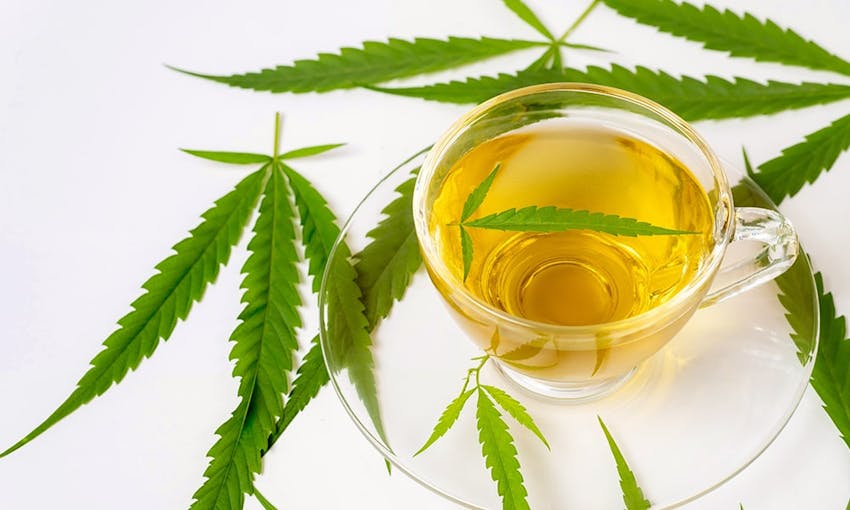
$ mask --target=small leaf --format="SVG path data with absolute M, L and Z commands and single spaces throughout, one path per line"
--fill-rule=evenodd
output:
M 835 72 L 850 76 L 850 63 L 831 53 L 812 41 L 805 39 L 792 30 L 781 27 L 771 20 L 762 21 L 747 12 L 742 16 L 728 10 L 721 11 L 707 4 L 700 8 L 687 2 L 677 3 L 670 0 L 604 0 L 605 4 L 620 14 L 668 33 L 701 43 L 708 49 L 727 52 L 733 57 L 751 57 L 758 61 L 773 62 Z
M 254 487 L 254 495 L 263 508 L 265 510 L 277 510 L 277 508 Z
M 806 183 L 813 183 L 823 172 L 832 168 L 840 155 L 850 147 L 850 115 L 846 115 L 827 126 L 806 136 L 804 141 L 783 150 L 781 155 L 759 166 L 759 170 L 754 177 L 756 181 L 775 202 L 779 203 L 787 196 L 793 196 L 801 190 Z
M 181 151 L 200 158 L 225 163 L 242 165 L 267 163 L 273 159 L 266 155 L 253 153 L 212 151 L 205 151 L 186 149 L 181 149 Z
M 549 47 L 535 60 L 524 70 L 527 72 L 535 72 L 547 69 L 548 66 L 553 57 L 554 47 Z M 395 90 L 393 89 L 380 89 L 380 88 L 376 90 L 383 92 Z
M 696 234 L 693 232 L 664 228 L 630 218 L 609 214 L 564 208 L 530 206 L 520 209 L 510 209 L 463 223 L 468 228 L 478 228 L 494 230 L 532 232 L 559 232 L 571 230 L 588 230 L 626 236 Z
M 460 221 L 464 222 L 478 209 L 485 199 L 501 165 L 498 162 L 490 173 L 470 194 L 465 201 Z
M 850 340 L 847 335 L 846 317 L 837 315 L 832 294 L 825 292 L 821 273 L 816 273 L 815 278 L 820 308 L 820 320 L 821 332 L 817 355 L 810 382 L 824 403 L 824 408 L 837 428 L 845 443 L 850 447 Z
M 370 329 L 374 328 L 379 320 L 387 316 L 395 301 L 401 300 L 411 281 L 411 277 L 420 268 L 422 261 L 418 242 L 415 232 L 412 208 L 412 196 L 418 167 L 412 173 L 412 177 L 401 184 L 395 190 L 398 196 L 381 211 L 383 217 L 376 227 L 367 233 L 370 243 L 355 256 L 358 285 L 362 291 L 364 306 Z
M 278 158 L 282 160 L 301 158 L 318 155 L 323 153 L 345 145 L 344 143 L 338 143 L 334 144 L 327 144 L 305 147 L 293 150 L 280 155 Z
M 549 40 L 555 40 L 554 36 L 545 26 L 533 11 L 521 0 L 503 0 L 503 3 L 521 19 L 539 33 Z
M 620 479 L 620 483 L 623 494 L 623 498 L 626 506 L 626 510 L 648 510 L 652 505 L 645 497 L 626 461 L 623 455 L 602 419 L 598 418 L 599 423 L 602 428 L 610 448 L 615 460 Z
M 292 388 L 286 399 L 282 415 L 275 425 L 275 429 L 268 440 L 268 444 L 263 453 L 267 453 L 281 436 L 299 413 L 304 410 L 309 403 L 319 392 L 323 386 L 329 382 L 329 376 L 326 368 L 318 334 L 311 341 L 311 347 L 305 356 L 297 371 L 297 375 L 292 384 Z
M 498 411 L 482 389 L 478 387 L 477 410 L 476 416 L 479 439 L 486 465 L 490 470 L 492 479 L 497 483 L 498 494 L 502 497 L 502 510 L 531 510 L 527 501 L 527 491 L 524 484 L 514 442 L 507 425 L 502 419 Z
M 481 386 L 486 390 L 496 403 L 512 416 L 515 420 L 536 435 L 547 448 L 551 450 L 551 447 L 529 413 L 521 403 L 504 391 L 496 387 L 485 385 Z
M 248 176 L 202 215 L 203 221 L 188 236 L 173 247 L 174 253 L 156 265 L 157 272 L 142 285 L 145 292 L 131 304 L 133 310 L 118 321 L 119 328 L 104 341 L 104 348 L 91 362 L 91 366 L 72 393 L 47 419 L 21 440 L 0 455 L 4 457 L 26 444 L 94 398 L 103 394 L 114 384 L 120 382 L 130 370 L 135 370 L 144 359 L 151 356 L 159 344 L 159 339 L 168 340 L 178 321 L 187 317 L 194 302 L 199 301 L 208 285 L 216 279 L 220 268 L 228 261 L 232 247 L 237 243 L 253 211 L 261 191 L 265 169 Z
M 747 152 L 745 148 L 742 147 L 742 154 L 746 172 L 747 177 L 754 180 L 755 178 L 755 172 L 752 165 Z
M 473 251 L 473 243 L 469 234 L 463 225 L 459 225 L 461 243 L 461 247 L 463 263 L 463 281 L 465 282 L 469 274 L 474 256 Z
M 468 398 L 477 390 L 471 389 L 462 393 L 451 402 L 443 412 L 433 430 L 432 434 L 426 442 L 413 456 L 417 456 L 426 450 L 446 433 L 456 422 Z
M 385 42 L 364 42 L 362 48 L 342 48 L 338 54 L 322 53 L 312 60 L 297 60 L 291 65 L 283 65 L 253 73 L 219 76 L 191 72 L 168 66 L 175 71 L 241 88 L 274 92 L 321 92 L 380 83 L 395 79 L 453 68 L 524 49 L 542 45 L 542 43 L 510 39 L 450 37 L 445 40 L 419 38 L 409 41 L 392 38 Z
M 633 70 L 615 64 L 609 69 L 591 65 L 585 70 L 569 68 L 528 70 L 513 74 L 502 73 L 495 77 L 488 76 L 415 87 L 369 87 L 379 92 L 451 103 L 466 104 L 480 103 L 499 94 L 527 86 L 568 81 L 590 83 L 614 87 L 633 92 L 658 102 L 687 120 L 736 118 L 777 113 L 782 111 L 829 103 L 850 97 L 850 86 L 842 84 L 790 83 L 771 80 L 763 83 L 739 77 L 732 80 L 710 75 L 700 79 L 687 76 L 675 77 L 663 71 L 656 71 L 639 66 Z
M 232 376 L 240 378 L 238 393 L 240 401 L 230 418 L 215 432 L 220 437 L 207 455 L 212 459 L 204 475 L 207 479 L 194 495 L 191 510 L 241 508 L 245 494 L 253 494 L 253 477 L 262 470 L 261 454 L 265 450 L 276 423 L 283 413 L 283 397 L 289 390 L 288 372 L 292 367 L 292 358 L 298 347 L 295 329 L 301 325 L 298 308 L 302 302 L 296 288 L 299 280 L 294 214 L 281 169 L 273 164 L 248 249 L 251 253 L 242 270 L 245 276 L 241 287 L 246 290 L 242 299 L 245 306 L 239 317 L 240 323 L 230 337 L 234 344 L 229 358 L 236 361 Z

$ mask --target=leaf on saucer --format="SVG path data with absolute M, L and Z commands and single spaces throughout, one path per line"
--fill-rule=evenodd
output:
M 477 427 L 479 431 L 479 439 L 486 465 L 490 470 L 492 479 L 497 483 L 498 494 L 502 497 L 503 505 L 503 510 L 531 510 L 527 501 L 528 494 L 525 487 L 513 439 L 506 424 L 497 409 L 487 396 L 482 388 L 478 388 L 477 409 Z
M 469 398 L 476 390 L 474 388 L 462 393 L 451 402 L 446 408 L 438 420 L 431 435 L 424 445 L 413 455 L 416 456 L 422 453 L 448 432 L 449 429 L 456 423 L 465 404 Z
M 510 209 L 463 223 L 467 227 L 507 231 L 538 232 L 559 232 L 573 230 L 588 230 L 626 236 L 696 234 L 693 232 L 664 228 L 630 218 L 609 214 L 549 206 L 543 207 L 530 206 L 520 209 Z
M 412 173 L 411 178 L 405 181 L 394 190 L 399 195 L 381 210 L 383 217 L 375 228 L 366 233 L 371 240 L 365 248 L 355 255 L 355 268 L 357 272 L 357 282 L 362 292 L 364 306 L 370 329 L 375 327 L 379 321 L 388 315 L 395 301 L 401 300 L 411 281 L 412 275 L 418 270 L 422 263 L 421 255 L 415 231 L 412 208 L 412 196 L 418 167 Z
M 846 444 L 850 447 L 850 340 L 847 336 L 846 317 L 837 315 L 832 294 L 825 292 L 821 273 L 816 273 L 815 278 L 820 306 L 820 317 L 821 333 L 819 346 L 811 381 L 812 385 L 824 403 L 824 408 L 836 426 Z
M 606 5 L 624 16 L 632 18 L 640 23 L 655 27 L 660 31 L 701 43 L 708 49 L 727 52 L 734 57 L 749 57 L 758 61 L 773 62 L 850 75 L 850 63 L 823 48 L 814 42 L 803 38 L 793 30 L 781 27 L 771 20 L 762 21 L 749 13 L 737 14 L 727 9 L 723 11 L 707 4 L 700 8 L 687 2 L 677 3 L 671 0 L 603 0 Z
M 554 40 L 555 38 L 553 34 L 549 31 L 539 18 L 522 0 L 503 0 L 504 4 L 522 20 L 539 33 L 549 40 Z
M 278 159 L 284 160 L 302 158 L 318 155 L 346 145 L 343 143 L 336 143 L 334 144 L 327 144 L 305 147 L 289 151 L 278 156 Z
M 461 223 L 466 222 L 473 213 L 478 209 L 485 199 L 500 168 L 501 164 L 497 163 L 493 169 L 488 175 L 470 194 L 465 201 L 461 216 Z
M 321 53 L 314 59 L 296 60 L 292 65 L 281 65 L 256 72 L 221 76 L 193 72 L 169 66 L 173 70 L 189 75 L 237 87 L 261 91 L 302 93 L 307 92 L 322 92 L 385 82 L 390 80 L 449 69 L 544 44 L 539 42 L 485 37 L 475 38 L 450 36 L 446 39 L 416 38 L 412 41 L 391 38 L 384 42 L 366 41 L 361 48 L 342 47 L 337 54 Z
M 187 149 L 179 149 L 183 152 L 204 159 L 230 164 L 235 164 L 239 165 L 269 163 L 273 157 L 262 154 L 239 152 L 213 151 L 207 151 Z
M 777 204 L 786 198 L 796 195 L 806 183 L 813 183 L 825 171 L 831 169 L 841 154 L 850 148 L 850 115 L 846 115 L 827 126 L 806 136 L 804 141 L 783 150 L 781 155 L 760 165 L 754 179 Z
M 631 69 L 615 64 L 610 67 L 589 66 L 584 70 L 572 68 L 558 69 L 544 69 L 539 62 L 531 68 L 513 74 L 501 73 L 496 76 L 469 77 L 462 81 L 453 81 L 413 87 L 369 87 L 380 92 L 435 101 L 463 104 L 477 104 L 504 92 L 531 85 L 569 81 L 591 83 L 619 88 L 645 96 L 665 106 L 687 120 L 737 118 L 768 114 L 838 101 L 850 97 L 850 85 L 826 83 L 793 83 L 771 80 L 763 83 L 740 77 L 729 79 L 711 75 L 700 78 L 685 76 L 678 77 L 641 66 Z
M 4 457 L 23 446 L 94 398 L 103 394 L 114 384 L 121 382 L 128 372 L 136 369 L 145 358 L 149 358 L 157 348 L 160 340 L 168 340 L 178 321 L 186 318 L 195 302 L 201 299 L 207 286 L 215 280 L 221 266 L 228 261 L 232 248 L 238 241 L 252 214 L 262 189 L 265 167 L 240 181 L 233 190 L 219 200 L 202 215 L 203 220 L 188 236 L 173 247 L 174 253 L 156 265 L 157 272 L 142 285 L 144 293 L 131 304 L 133 310 L 118 321 L 119 327 L 105 341 L 103 350 L 90 362 L 91 366 L 70 396 L 46 420 L 13 446 L 0 454 Z
M 642 490 L 638 485 L 634 474 L 630 469 L 621 451 L 615 442 L 608 429 L 600 417 L 598 417 L 599 424 L 602 428 L 616 463 L 617 469 L 620 479 L 620 483 L 623 494 L 623 498 L 626 506 L 626 510 L 646 510 L 650 508 L 651 504 L 645 497 Z
M 466 280 L 470 271 L 473 258 L 473 243 L 469 234 L 463 225 L 459 225 L 461 240 L 461 246 L 463 265 L 463 281 L 467 281 Z
M 488 385 L 481 385 L 498 405 L 514 418 L 519 423 L 536 435 L 547 448 L 551 450 L 551 447 L 541 431 L 536 424 L 532 417 L 521 403 L 513 397 L 504 391 L 496 387 Z

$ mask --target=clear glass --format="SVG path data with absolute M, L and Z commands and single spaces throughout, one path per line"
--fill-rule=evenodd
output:
M 696 131 L 678 116 L 648 99 L 620 90 L 588 84 L 556 83 L 529 87 L 506 93 L 478 106 L 456 122 L 434 146 L 426 158 L 417 179 L 413 197 L 414 222 L 425 265 L 434 284 L 463 330 L 481 349 L 497 359 L 504 374 L 524 389 L 545 397 L 572 400 L 594 399 L 621 386 L 637 367 L 669 342 L 702 304 L 715 303 L 761 284 L 782 273 L 793 263 L 797 252 L 796 234 L 788 221 L 777 212 L 752 207 L 735 211 L 727 178 L 715 155 Z M 622 320 L 591 326 L 561 326 L 538 322 L 509 314 L 472 295 L 440 258 L 437 242 L 429 229 L 430 210 L 448 172 L 461 157 L 478 144 L 532 124 L 543 125 L 554 123 L 602 126 L 648 142 L 680 160 L 699 181 L 710 200 L 714 218 L 713 247 L 694 278 L 674 297 L 649 311 Z M 721 272 L 725 284 L 718 290 L 708 293 L 728 246 L 734 240 L 757 240 L 766 248 L 746 262 L 735 263 Z
M 532 509 L 542 510 L 623 508 L 619 480 L 608 446 L 596 420 L 601 415 L 627 457 L 654 510 L 676 509 L 725 483 L 756 459 L 783 429 L 807 387 L 817 349 L 818 313 L 814 281 L 806 257 L 801 256 L 780 279 L 785 300 L 794 300 L 800 311 L 797 326 L 804 333 L 794 341 L 773 281 L 714 306 L 698 310 L 671 342 L 639 367 L 632 378 L 604 398 L 568 405 L 515 390 L 493 365 L 486 365 L 480 381 L 509 391 L 530 411 L 552 447 L 550 452 L 528 431 L 510 421 Z M 445 310 L 444 302 L 423 270 L 416 273 L 402 299 L 371 333 L 373 360 L 343 360 L 348 338 L 335 336 L 327 327 L 328 276 L 319 295 L 322 346 L 334 389 L 355 424 L 373 446 L 394 465 L 394 473 L 404 472 L 426 488 L 466 508 L 479 509 L 501 508 L 500 499 L 481 454 L 473 405 L 463 411 L 456 425 L 424 454 L 414 455 L 425 442 L 446 405 L 457 396 L 467 370 L 478 363 L 469 360 L 481 353 Z M 424 162 L 421 153 L 386 176 L 357 208 L 341 232 L 351 251 L 332 249 L 328 267 L 333 267 L 339 257 L 358 253 L 373 240 L 367 234 L 384 218 L 383 209 L 400 195 L 394 190 L 402 185 L 409 190 L 411 175 Z M 726 166 L 736 205 L 775 209 L 757 187 L 733 167 Z M 380 434 L 370 418 L 376 407 L 364 405 L 350 372 L 373 373 L 377 391 L 377 407 L 384 423 Z M 761 252 L 758 243 L 738 242 L 728 247 L 727 260 L 750 260 Z M 379 459 L 364 458 L 364 462 L 381 463 Z

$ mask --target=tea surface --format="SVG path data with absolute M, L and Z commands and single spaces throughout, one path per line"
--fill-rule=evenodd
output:
M 635 218 L 668 228 L 698 232 L 694 235 L 627 237 L 587 231 L 552 233 L 518 233 L 468 228 L 474 247 L 473 263 L 465 285 L 477 297 L 508 313 L 541 322 L 564 325 L 588 325 L 609 322 L 637 315 L 670 299 L 692 279 L 713 247 L 711 233 L 713 228 L 712 209 L 704 189 L 688 169 L 675 158 L 646 142 L 603 127 L 559 125 L 533 128 L 489 140 L 468 151 L 448 172 L 434 201 L 429 226 L 438 243 L 440 255 L 460 283 L 464 274 L 458 227 L 449 225 L 457 222 L 469 193 L 486 177 L 498 162 L 502 166 L 485 199 L 471 219 L 510 209 L 534 205 L 588 210 Z

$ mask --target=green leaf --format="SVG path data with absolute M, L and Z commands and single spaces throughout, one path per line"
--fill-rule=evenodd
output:
M 490 470 L 492 479 L 497 483 L 498 494 L 502 497 L 502 510 L 530 510 L 527 500 L 527 491 L 524 485 L 514 441 L 501 415 L 482 389 L 478 387 L 477 410 L 476 416 L 479 439 L 486 465 Z
M 379 320 L 387 316 L 395 301 L 401 300 L 411 280 L 412 275 L 418 270 L 422 262 L 418 241 L 415 232 L 412 208 L 412 195 L 419 167 L 412 172 L 412 177 L 401 184 L 395 190 L 398 196 L 381 211 L 383 217 L 377 226 L 366 234 L 371 242 L 359 253 L 355 256 L 356 261 L 355 266 L 358 277 L 357 281 L 362 293 L 366 316 L 368 320 L 370 330 L 374 328 Z
M 298 309 L 301 303 L 296 287 L 299 281 L 294 214 L 281 170 L 273 164 L 248 248 L 251 254 L 241 270 L 245 275 L 241 288 L 246 289 L 242 301 L 246 305 L 239 317 L 240 322 L 230 338 L 235 343 L 229 359 L 236 361 L 232 376 L 240 378 L 238 393 L 241 401 L 230 417 L 216 432 L 220 437 L 207 454 L 212 459 L 204 475 L 207 479 L 194 495 L 193 510 L 241 508 L 245 494 L 253 494 L 253 477 L 262 469 L 261 456 L 278 419 L 283 413 L 283 397 L 288 391 L 288 372 L 292 367 L 293 353 L 299 349 L 295 329 L 301 325 Z
M 504 92 L 531 85 L 569 81 L 591 83 L 619 88 L 645 96 L 665 106 L 687 120 L 736 118 L 777 113 L 782 111 L 829 103 L 850 97 L 850 85 L 838 84 L 803 83 L 797 84 L 772 80 L 762 83 L 739 77 L 732 80 L 710 75 L 701 79 L 685 76 L 677 78 L 663 71 L 656 71 L 639 66 L 633 70 L 614 64 L 609 69 L 591 65 L 585 70 L 572 69 L 541 69 L 522 71 L 515 74 L 500 74 L 494 78 L 486 76 L 417 87 L 388 88 L 384 87 L 369 87 L 379 92 L 451 103 L 466 104 L 479 103 Z
M 254 495 L 263 508 L 265 510 L 277 510 L 277 508 L 266 498 L 255 488 L 254 491 Z
M 519 423 L 535 434 L 548 449 L 551 449 L 549 444 L 529 413 L 521 403 L 504 391 L 496 387 L 488 385 L 481 385 L 498 405 L 502 407 L 507 412 Z
M 302 228 L 302 242 L 305 247 L 305 257 L 309 261 L 308 274 L 312 279 L 312 291 L 317 293 L 321 284 L 321 279 L 330 253 L 340 230 L 336 223 L 336 218 L 323 197 L 310 183 L 307 179 L 285 163 L 280 163 L 288 179 L 294 195 L 295 203 L 298 209 Z
M 445 434 L 456 423 L 465 404 L 469 398 L 476 390 L 473 388 L 462 393 L 449 404 L 443 412 L 433 430 L 432 434 L 426 442 L 413 456 L 417 456 L 426 450 Z
M 206 151 L 186 149 L 181 149 L 181 151 L 200 158 L 230 164 L 235 164 L 242 165 L 267 163 L 273 159 L 266 155 L 253 153 L 212 151 Z
M 470 194 L 465 201 L 461 217 L 461 222 L 465 222 L 480 206 L 483 202 L 500 168 L 500 163 L 497 163 L 490 173 Z
M 709 4 L 700 8 L 686 2 L 678 3 L 668 0 L 604 0 L 605 4 L 622 15 L 671 34 L 702 43 L 705 48 L 726 52 L 735 57 L 750 57 L 758 61 L 773 62 L 835 72 L 850 76 L 850 63 L 831 53 L 814 42 L 805 39 L 792 30 L 782 28 L 771 20 L 761 21 L 750 13 L 740 15 L 728 10 L 720 11 Z
M 342 48 L 338 54 L 320 53 L 316 59 L 295 61 L 292 65 L 283 65 L 253 73 L 219 76 L 197 73 L 171 67 L 182 73 L 242 88 L 275 92 L 321 92 L 379 83 L 395 79 L 453 68 L 543 44 L 538 42 L 484 37 L 480 38 L 450 37 L 445 40 L 426 38 L 417 38 L 411 41 L 392 38 L 385 42 L 363 42 L 363 48 Z
M 463 223 L 468 228 L 479 228 L 492 230 L 534 232 L 558 232 L 572 230 L 588 230 L 626 236 L 695 234 L 693 232 L 664 228 L 630 218 L 609 214 L 549 206 L 543 207 L 530 206 L 520 209 L 510 209 Z
M 302 240 L 305 245 L 305 255 L 309 260 L 308 274 L 313 277 L 313 290 L 317 290 L 326 265 L 330 263 L 327 294 L 327 324 L 329 337 L 334 340 L 335 365 L 347 367 L 349 377 L 372 420 L 379 435 L 386 441 L 377 395 L 377 389 L 373 372 L 374 364 L 371 352 L 372 343 L 359 288 L 356 283 L 356 272 L 350 261 L 351 254 L 347 244 L 343 242 L 338 246 L 335 258 L 330 260 L 330 253 L 340 231 L 335 218 L 324 199 L 303 176 L 287 165 L 282 164 L 293 190 L 296 204 L 300 213 L 302 225 Z M 313 385 L 323 381 L 319 380 L 313 381 Z
M 303 158 L 321 154 L 345 145 L 344 143 L 338 143 L 334 144 L 326 144 L 306 147 L 293 150 L 280 155 L 278 158 L 282 160 L 290 159 Z
M 119 328 L 104 341 L 104 348 L 91 362 L 91 367 L 79 382 L 76 389 L 47 419 L 21 440 L 0 455 L 5 456 L 23 446 L 86 403 L 106 392 L 114 383 L 119 383 L 130 370 L 135 370 L 144 359 L 152 355 L 161 339 L 168 340 L 178 320 L 186 319 L 194 302 L 200 300 L 207 285 L 215 280 L 221 266 L 227 262 L 232 248 L 238 241 L 252 213 L 261 190 L 264 169 L 247 176 L 236 187 L 202 215 L 203 222 L 190 232 L 189 236 L 172 247 L 175 253 L 156 265 L 158 272 L 141 286 L 146 291 L 131 304 L 133 310 L 118 321 Z
M 459 226 L 461 243 L 461 247 L 463 263 L 463 281 L 465 282 L 469 274 L 474 256 L 473 251 L 473 243 L 469 234 L 462 224 Z
M 850 148 L 850 115 L 846 115 L 827 126 L 806 136 L 804 141 L 783 150 L 781 155 L 759 166 L 759 170 L 754 177 L 756 181 L 775 202 L 779 203 L 787 196 L 793 196 L 800 191 L 806 183 L 813 183 L 823 171 L 828 170 L 834 165 L 841 153 Z
M 553 34 L 549 31 L 533 11 L 521 0 L 503 0 L 503 3 L 522 20 L 546 38 L 553 41 L 555 38 Z
M 299 413 L 304 410 L 311 400 L 316 396 L 323 386 L 329 382 L 329 376 L 326 368 L 318 334 L 311 341 L 311 347 L 305 356 L 297 371 L 297 375 L 292 384 L 292 388 L 286 400 L 282 415 L 275 425 L 274 430 L 269 438 L 268 443 L 264 453 L 268 452 L 285 431 Z
M 791 337 L 797 349 L 798 358 L 803 365 L 807 364 L 813 355 L 818 329 L 818 321 L 815 314 L 817 309 L 817 299 L 812 284 L 812 271 L 810 262 L 806 253 L 801 250 L 794 264 L 785 273 L 774 279 L 779 289 L 778 299 L 786 311 L 785 316 L 792 329 Z
M 837 315 L 832 294 L 824 292 L 823 277 L 818 272 L 815 277 L 820 308 L 820 342 L 811 380 L 812 385 L 824 403 L 824 408 L 832 420 L 846 444 L 850 447 L 850 340 L 847 336 L 845 317 Z
M 371 351 L 372 340 L 368 331 L 368 322 L 361 299 L 361 292 L 356 283 L 356 272 L 351 262 L 350 251 L 346 243 L 341 242 L 329 260 L 327 271 L 327 320 L 328 336 L 333 343 L 332 350 L 334 366 L 347 368 L 348 376 L 372 421 L 379 436 L 387 443 L 387 439 L 383 425 L 377 394 L 377 387 L 374 375 L 374 362 Z
M 646 510 L 650 508 L 651 504 L 645 497 L 626 461 L 623 455 L 603 421 L 598 417 L 599 424 L 602 428 L 616 463 L 617 469 L 620 479 L 620 485 L 623 492 L 623 498 L 626 506 L 626 510 Z

